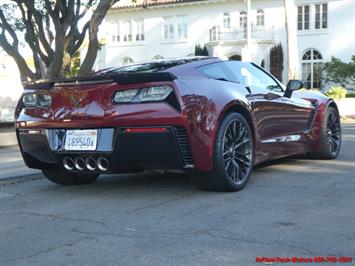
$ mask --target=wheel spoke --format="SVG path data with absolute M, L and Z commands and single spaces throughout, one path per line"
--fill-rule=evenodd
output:
M 236 182 L 238 180 L 240 180 L 239 177 L 239 167 L 238 163 L 234 160 L 232 160 L 233 165 L 234 165 L 235 178 Z
M 334 151 L 334 147 L 332 142 L 330 140 L 328 145 L 329 145 L 330 152 L 333 152 Z
M 226 136 L 232 144 L 233 141 L 233 138 L 230 136 L 228 132 L 227 131 Z M 227 139 L 227 141 L 228 141 L 228 140 Z
M 229 160 L 226 165 L 225 168 L 225 169 L 227 172 L 230 165 L 232 160 Z
M 223 157 L 229 154 L 230 152 L 228 148 L 224 153 L 223 151 Z
M 229 160 L 230 162 L 231 158 L 229 157 L 228 157 L 224 159 L 225 164 L 227 161 L 227 164 Z
M 336 150 L 336 144 L 333 139 L 329 138 L 329 142 L 330 150 L 331 152 L 335 152 Z
M 248 167 L 250 165 L 250 161 L 246 158 L 242 158 L 244 159 L 236 157 L 234 158 L 243 164 Z
M 237 137 L 237 124 L 235 121 L 232 125 L 232 131 L 234 139 L 238 138 Z
M 235 145 L 239 142 L 240 142 L 241 139 L 243 139 L 246 131 L 246 128 L 244 126 L 240 125 L 239 128 L 239 134 L 237 138 L 235 140 L 233 144 Z
M 250 141 L 250 139 L 243 139 L 243 141 L 238 143 L 235 145 L 235 149 L 237 149 L 244 145 Z

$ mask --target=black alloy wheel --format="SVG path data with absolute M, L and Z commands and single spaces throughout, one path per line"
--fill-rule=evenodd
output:
M 236 184 L 240 185 L 244 183 L 250 171 L 252 163 L 252 136 L 248 130 L 247 125 L 240 120 L 236 119 L 230 122 L 224 134 L 223 145 L 223 155 L 225 172 L 229 179 Z
M 328 117 L 327 126 L 327 135 L 329 152 L 334 155 L 338 153 L 340 148 L 341 140 L 341 135 L 340 120 L 338 115 L 334 112 L 330 112 Z
M 342 139 L 341 134 L 341 128 L 340 117 L 337 109 L 333 107 L 329 107 L 325 113 L 322 125 L 320 129 L 320 147 L 318 152 L 308 153 L 309 157 L 313 159 L 336 159 L 340 151 Z
M 253 135 L 249 125 L 245 118 L 240 113 L 229 113 L 224 117 L 219 126 L 215 141 L 214 150 L 214 170 L 212 173 L 204 174 L 196 174 L 192 176 L 195 183 L 200 189 L 216 191 L 239 191 L 246 185 L 248 181 L 253 168 L 254 158 Z

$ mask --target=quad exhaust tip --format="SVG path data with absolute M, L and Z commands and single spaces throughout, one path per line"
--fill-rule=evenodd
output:
M 109 169 L 110 164 L 108 159 L 104 157 L 100 157 L 96 159 L 94 157 L 90 156 L 85 158 L 81 157 L 77 157 L 73 158 L 69 156 L 65 156 L 63 159 L 63 165 L 66 170 L 70 171 L 75 170 L 82 171 L 86 169 L 92 171 L 94 171 L 98 169 L 101 171 L 108 171 Z
M 75 166 L 74 164 L 74 160 L 70 157 L 64 157 L 63 160 L 63 164 L 65 169 L 70 171 L 73 170 L 74 170 Z
M 109 162 L 107 158 L 103 157 L 99 157 L 97 160 L 97 165 L 99 169 L 99 170 L 103 171 L 107 171 L 109 168 Z
M 97 160 L 96 162 L 95 158 L 91 157 L 87 157 L 85 160 L 85 164 L 87 169 L 91 171 L 93 171 L 97 169 Z
M 76 169 L 80 171 L 84 170 L 85 168 L 85 160 L 81 157 L 76 157 L 74 160 L 74 164 Z

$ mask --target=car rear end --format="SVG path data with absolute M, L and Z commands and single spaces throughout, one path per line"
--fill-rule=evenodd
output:
M 116 173 L 142 170 L 146 168 L 161 169 L 179 169 L 188 170 L 194 168 L 187 120 L 181 109 L 181 98 L 175 76 L 167 72 L 146 73 L 103 75 L 52 82 L 40 83 L 27 87 L 19 103 L 17 111 L 17 137 L 25 162 L 30 168 L 45 169 L 58 169 L 75 173 Z

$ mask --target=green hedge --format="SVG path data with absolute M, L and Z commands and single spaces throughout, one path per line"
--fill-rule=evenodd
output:
M 355 98 L 355 93 L 350 93 L 346 95 L 346 98 Z

